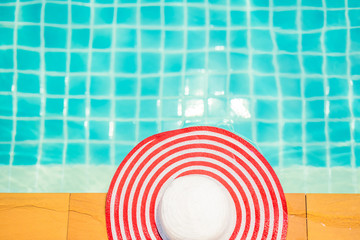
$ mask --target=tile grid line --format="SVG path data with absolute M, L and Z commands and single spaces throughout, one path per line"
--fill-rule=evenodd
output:
M 137 79 L 136 100 L 136 105 L 135 120 L 136 124 L 135 135 L 136 142 L 138 142 L 143 139 L 140 139 L 140 122 L 139 118 L 140 114 L 140 107 L 141 87 L 141 70 L 142 66 L 141 51 L 141 17 L 140 19 L 141 11 L 141 4 L 137 0 L 136 7 L 136 34 L 137 38 L 136 42 L 137 58 L 137 70 L 136 75 Z
M 354 115 L 352 99 L 354 99 L 353 90 L 353 82 L 351 78 L 351 61 L 349 55 L 350 57 L 350 46 L 351 42 L 350 35 L 350 29 L 349 31 L 350 23 L 348 1 L 349 0 L 345 0 L 345 16 L 347 29 L 346 44 L 346 65 L 347 63 L 346 75 L 349 88 L 348 97 L 348 102 L 350 111 L 351 123 L 350 128 L 351 150 L 351 166 L 353 170 L 352 179 L 355 193 L 359 191 L 357 187 L 358 183 L 358 177 L 356 173 L 356 165 L 354 140 L 355 130 L 355 119 Z
M 17 110 L 18 112 L 17 103 L 18 98 L 17 95 L 17 81 L 18 77 L 17 66 L 17 40 L 18 42 L 17 30 L 18 26 L 17 25 L 19 14 L 19 0 L 16 0 L 15 19 L 15 24 L 13 34 L 14 41 L 13 44 L 13 73 L 12 94 L 12 105 L 13 109 L 12 120 L 13 121 L 12 126 L 12 134 L 11 138 L 12 138 L 10 149 L 9 170 L 8 174 L 9 178 L 8 183 L 8 191 L 12 190 L 11 189 L 11 183 L 10 179 L 12 178 L 12 168 L 14 160 L 15 150 L 15 146 L 17 123 Z
M 161 25 L 143 25 L 139 27 L 142 30 L 161 30 Z M 44 23 L 44 26 L 56 28 L 65 29 L 64 24 L 48 23 Z M 285 29 L 287 30 L 278 29 L 273 30 L 278 33 L 282 33 L 295 34 L 297 30 Z M 164 30 L 185 30 L 183 26 L 164 26 Z M 85 24 L 73 24 L 72 27 L 74 29 L 85 29 L 89 27 L 89 23 Z M 95 29 L 111 29 L 108 24 L 96 24 L 92 26 Z M 18 25 L 21 26 L 40 26 L 40 23 L 26 22 L 19 22 Z M 137 25 L 125 24 L 116 24 L 124 29 L 135 29 Z M 208 27 L 204 26 L 189 26 L 188 29 L 191 30 L 204 30 Z M 253 26 L 251 28 L 256 30 L 260 30 L 269 31 L 269 27 Z M 314 29 L 312 30 L 303 30 L 304 33 L 321 33 L 321 29 Z M 246 30 L 246 27 L 242 26 L 231 26 L 230 29 L 233 30 Z M 335 27 L 329 27 L 328 30 L 346 30 L 347 28 L 339 26 Z M 216 26 L 212 26 L 211 29 L 214 30 L 226 30 L 226 27 Z M 15 24 L 11 21 L 0 21 L 1 24 L 8 26 Z M 360 26 L 350 26 L 349 29 L 359 29 Z M 250 8 L 253 10 L 253 7 Z M 78 49 L 80 48 L 75 48 Z
M 109 100 L 113 98 L 116 100 L 136 100 L 136 96 L 116 96 L 112 97 L 107 95 L 98 95 L 94 96 L 90 96 L 90 99 L 97 100 Z M 48 94 L 45 92 L 44 94 L 46 98 L 55 99 L 63 98 L 67 97 L 69 99 L 73 100 L 75 99 L 82 100 L 86 99 L 86 94 L 66 95 Z M 41 98 L 42 94 L 38 93 L 26 93 L 17 91 L 17 97 L 26 98 Z M 276 100 L 279 98 L 274 96 L 260 95 L 255 95 L 257 99 L 268 100 Z M 328 96 L 327 99 L 330 100 L 348 100 L 349 96 Z M 304 97 L 307 101 L 324 100 L 324 96 L 307 97 Z M 250 95 L 242 94 L 238 94 L 234 95 L 227 96 L 230 98 L 246 98 Z M 282 99 L 285 100 L 296 100 L 301 101 L 303 97 L 289 97 L 283 96 Z M 158 96 L 142 96 L 142 99 L 153 100 L 159 99 Z M 185 98 L 197 98 L 199 99 L 203 96 L 197 95 L 186 95 Z M 12 93 L 6 92 L 0 92 L 0 96 L 12 96 Z M 209 94 L 209 96 L 216 98 L 223 98 L 224 95 Z M 163 99 L 178 99 L 178 97 L 174 96 L 164 96 Z M 360 99 L 360 96 L 353 96 L 353 99 Z M 0 118 L 6 118 L 9 116 L 0 116 Z M 327 76 L 328 78 L 332 78 L 328 75 Z M 228 75 L 224 75 L 225 78 Z
M 100 8 L 114 7 L 117 5 L 114 3 L 94 3 L 94 4 L 83 2 L 73 2 L 72 5 L 89 7 L 94 6 Z M 287 11 L 296 10 L 298 6 L 274 6 L 275 11 Z M 301 10 L 322 10 L 322 7 L 310 6 L 303 6 L 299 6 Z M 212 9 L 224 9 L 226 8 L 225 4 L 211 4 L 210 7 Z M 159 6 L 160 3 L 154 2 L 144 2 L 140 4 L 147 7 L 150 6 Z M 22 7 L 23 6 L 41 3 L 41 0 L 25 2 L 21 2 Z M 191 2 L 187 4 L 191 7 L 203 7 L 204 3 Z M 46 3 L 56 4 L 61 5 L 67 4 L 61 0 L 57 1 L 51 0 L 47 0 Z M 181 6 L 182 2 L 165 2 L 165 6 Z M 121 7 L 136 7 L 136 3 L 121 3 Z M 246 7 L 241 6 L 231 5 L 232 9 L 246 11 Z M 0 6 L 12 6 L 17 5 L 13 2 L 6 3 L 0 3 Z M 253 9 L 256 10 L 268 10 L 268 7 L 254 6 Z M 336 7 L 332 8 L 328 8 L 332 11 L 339 10 L 344 10 L 344 7 Z M 349 7 L 350 10 L 359 10 L 360 7 Z
M 63 126 L 64 144 L 62 154 L 62 185 L 64 188 L 65 174 L 65 167 L 67 154 L 68 144 L 68 128 L 67 119 L 68 115 L 69 97 L 69 89 L 70 67 L 70 63 L 71 59 L 70 48 L 72 34 L 71 27 L 71 21 L 72 23 L 71 16 L 71 0 L 67 0 L 68 6 L 68 17 L 67 42 L 67 46 L 66 63 L 66 67 L 65 88 L 65 92 L 63 104 Z
M 203 74 L 203 78 L 205 78 L 203 89 L 204 93 L 203 100 L 202 105 L 203 103 L 203 116 L 205 120 L 205 124 L 209 124 L 208 119 L 208 110 L 209 106 L 208 91 L 209 68 L 209 47 L 210 35 L 210 31 L 209 27 L 211 23 L 210 20 L 210 15 L 209 0 L 205 0 L 205 25 L 206 23 L 205 36 L 205 74 Z
M 160 47 L 161 51 L 160 68 L 160 77 L 159 86 L 158 91 L 159 89 L 159 94 L 157 100 L 157 108 L 158 110 L 156 118 L 157 126 L 157 131 L 158 133 L 162 131 L 162 125 L 161 123 L 163 103 L 163 90 L 164 78 L 165 58 L 164 45 L 165 47 L 165 32 L 164 28 L 165 24 L 165 5 L 164 0 L 160 0 L 160 16 L 161 26 Z
M 250 113 L 252 117 L 251 124 L 252 131 L 251 131 L 253 142 L 257 142 L 257 131 L 255 117 L 254 119 L 255 113 L 255 108 L 254 103 L 256 99 L 255 100 L 254 93 L 254 80 L 253 61 L 253 53 L 251 43 L 252 36 L 251 35 L 251 12 L 252 8 L 251 5 L 250 0 L 246 0 L 246 5 L 247 9 L 246 13 L 247 33 L 247 42 L 249 50 L 248 74 L 249 75 L 250 87 L 250 97 L 251 101 L 250 108 Z
M 85 126 L 85 138 L 86 142 L 85 149 L 85 163 L 87 168 L 90 162 L 90 147 L 89 143 L 90 133 L 90 122 L 89 124 L 90 108 L 91 104 L 90 103 L 90 93 L 91 75 L 92 61 L 93 63 L 92 56 L 93 58 L 92 50 L 94 31 L 93 27 L 95 15 L 94 7 L 90 5 L 90 27 L 89 40 L 88 57 L 88 61 L 86 81 L 86 88 L 85 92 L 86 98 L 85 122 L 84 124 Z M 94 0 L 91 0 L 91 4 L 94 4 Z
M 279 73 L 279 75 L 283 77 L 294 78 L 298 78 L 299 73 Z M 58 76 L 65 77 L 65 73 L 61 73 L 50 71 L 46 71 L 47 76 Z M 39 71 L 31 70 L 18 70 L 18 73 L 31 74 L 39 74 Z M 252 71 L 257 76 L 274 76 L 274 73 L 264 73 L 256 71 Z M 135 77 L 137 74 L 127 74 L 115 73 L 114 75 L 117 77 Z M 201 76 L 201 73 L 195 71 L 191 71 L 186 73 L 187 76 Z M 323 78 L 322 74 L 303 74 L 307 77 L 318 78 Z M 214 71 L 209 71 L 211 75 L 226 75 L 228 72 Z M 154 73 L 147 74 L 143 73 L 141 77 L 159 77 L 160 75 L 159 73 L 153 74 Z M 90 75 L 93 76 L 108 76 L 108 73 L 104 72 L 97 72 Z M 79 73 L 71 73 L 70 77 L 71 76 L 86 76 L 88 72 L 81 72 Z M 249 73 L 244 70 L 235 70 L 230 72 L 233 74 L 239 73 L 242 74 Z M 180 74 L 176 72 L 172 73 L 164 73 L 165 76 L 179 76 Z M 336 75 L 332 74 L 327 77 L 338 78 L 346 78 L 342 75 Z M 10 73 L 14 70 L 8 70 L 0 69 L 0 73 Z M 360 79 L 360 75 L 352 75 L 352 79 Z M 0 93 L 1 94 L 10 94 L 8 93 Z
M 43 151 L 43 147 L 45 131 L 45 114 L 46 104 L 45 91 L 46 87 L 45 74 L 45 63 L 46 65 L 45 58 L 45 50 L 44 48 L 45 44 L 44 31 L 44 27 L 42 24 L 41 28 L 40 37 L 40 43 L 41 47 L 40 54 L 40 89 L 41 99 L 40 118 L 41 116 L 40 123 L 40 127 L 39 140 L 36 167 L 36 179 L 35 188 L 38 189 L 39 187 L 39 170 L 40 164 L 42 157 Z M 41 9 L 41 23 L 43 24 L 45 20 L 45 1 L 43 1 Z
M 323 20 L 324 24 L 321 33 L 320 39 L 322 54 L 322 62 L 323 84 L 323 89 L 325 93 L 324 95 L 325 107 L 326 108 L 322 110 L 325 112 L 324 120 L 325 124 L 325 132 L 326 160 L 326 166 L 328 170 L 330 178 L 328 178 L 328 192 L 332 192 L 331 172 L 330 153 L 330 149 L 329 142 L 330 144 L 329 133 L 329 125 L 328 121 L 329 111 L 329 106 L 330 102 L 327 98 L 328 90 L 328 84 L 327 79 L 328 77 L 326 73 L 327 62 L 325 44 L 325 35 L 327 28 L 326 24 L 327 22 L 326 4 L 325 0 L 322 0 L 323 12 L 324 15 Z
M 31 145 L 38 144 L 40 140 L 26 140 L 17 142 L 20 145 Z M 130 140 L 116 140 L 114 141 L 116 144 L 133 145 L 137 143 L 137 142 Z M 93 139 L 88 141 L 90 142 L 88 143 L 106 144 L 110 144 L 112 140 L 105 140 Z M 263 143 L 258 143 L 259 145 L 266 146 L 278 146 L 278 143 L 274 142 L 261 142 Z M 72 140 L 68 140 L 68 143 L 82 143 L 86 144 L 86 140 L 82 139 L 74 139 Z M 302 146 L 302 142 L 294 142 L 292 143 L 286 143 L 286 146 L 298 146 L 296 147 Z M 314 143 L 309 143 L 308 146 L 323 146 L 324 142 L 312 142 Z M 349 146 L 348 144 L 340 143 L 335 143 L 331 145 L 333 146 L 344 147 Z M 46 140 L 47 143 L 63 143 L 63 140 L 58 140 L 54 139 L 56 140 Z M 7 145 L 11 144 L 11 142 L 0 141 L 0 145 Z M 353 145 L 356 146 L 360 147 L 360 143 L 357 143 Z
M 109 137 L 111 141 L 110 148 L 110 164 L 115 165 L 116 161 L 115 136 L 116 128 L 115 121 L 116 115 L 115 82 L 115 76 L 114 74 L 115 70 L 116 54 L 114 48 L 115 50 L 117 40 L 116 29 L 117 29 L 116 24 L 118 12 L 117 10 L 118 8 L 118 4 L 116 1 L 115 3 L 113 16 L 112 29 L 111 53 L 110 60 L 110 89 L 111 103 L 110 112 L 109 133 Z
M 188 37 L 188 23 L 187 19 L 185 20 L 184 21 L 184 26 L 185 28 L 183 38 L 183 57 L 182 61 L 181 78 L 181 90 L 180 94 L 181 100 L 181 124 L 180 128 L 183 128 L 185 125 L 185 99 L 184 93 L 186 78 L 187 73 L 186 72 L 186 63 L 188 50 L 187 49 L 188 43 L 187 45 Z M 188 16 L 188 2 L 186 1 L 184 1 L 184 16 Z
M 247 54 L 249 53 L 250 49 L 245 48 L 241 47 L 233 47 L 224 47 L 223 51 L 231 51 L 231 52 Z M 115 46 L 112 51 L 118 52 L 131 53 L 135 53 L 138 51 L 133 48 L 119 48 Z M 28 51 L 37 52 L 41 50 L 41 47 L 32 47 L 21 45 L 17 45 L 17 49 L 26 50 Z M 43 47 L 48 52 L 65 53 L 69 50 L 62 48 L 55 48 Z M 252 49 L 252 53 L 260 55 L 271 55 L 274 53 L 271 51 Z M 304 51 L 302 55 L 313 56 L 322 56 L 322 52 L 318 52 L 313 50 L 314 51 Z M 87 48 L 70 48 L 71 53 L 86 53 L 88 52 Z M 347 53 L 333 52 L 327 52 L 327 56 L 342 57 L 346 57 Z M 159 53 L 159 49 L 153 48 L 144 48 L 141 50 L 145 53 Z M 282 50 L 278 49 L 277 53 L 285 55 L 297 55 L 297 52 Z M 109 53 L 109 49 L 105 48 L 102 49 L 98 48 L 96 49 L 92 49 L 93 52 L 100 53 Z M 187 49 L 187 53 L 203 53 L 205 49 Z M 13 45 L 0 45 L 0 50 L 13 50 Z M 167 49 L 166 52 L 169 53 L 183 53 L 183 50 L 175 49 Z M 353 51 L 348 53 L 350 55 L 359 55 L 360 51 Z M 214 52 L 219 51 L 214 47 L 208 47 L 209 51 Z M 94 72 L 93 75 L 99 75 L 106 74 L 106 72 Z M 18 70 L 21 72 L 36 72 L 36 70 Z M 219 31 L 235 31 L 229 27 Z M 47 71 L 47 73 L 56 73 L 64 75 L 65 74 L 61 72 L 59 73 L 55 71 Z M 2 72 L 10 71 L 11 69 L 0 68 Z M 87 73 L 85 72 L 72 72 L 74 75 Z M 135 74 L 118 73 L 116 74 L 123 75 L 133 75 Z M 177 74 L 177 71 L 172 73 L 164 73 L 167 74 Z M 152 75 L 151 74 L 142 73 L 142 75 Z M 347 30 L 350 28 L 345 28 L 342 30 Z M 211 28 L 211 32 L 215 29 Z M 242 30 L 246 31 L 246 28 L 242 29 Z M 252 30 L 256 28 L 251 27 Z M 275 33 L 277 31 L 271 30 Z M 231 72 L 235 71 L 230 69 Z M 311 75 L 317 75 L 315 74 L 308 74 Z M 177 31 L 175 30 L 169 30 L 172 31 Z M 267 72 L 262 73 L 266 74 Z M 329 28 L 326 29 L 330 30 Z
M 283 134 L 284 122 L 282 116 L 283 116 L 282 109 L 282 104 L 283 102 L 281 88 L 279 72 L 279 64 L 277 58 L 278 48 L 275 35 L 273 23 L 273 9 L 274 1 L 270 0 L 270 4 L 269 19 L 270 29 L 270 34 L 273 46 L 272 61 L 272 62 L 274 66 L 275 73 L 275 77 L 277 92 L 278 98 L 277 96 L 278 120 L 278 126 L 279 148 L 279 164 L 278 164 L 280 168 L 283 168 L 284 162 L 283 164 L 284 154 Z
M 226 110 L 227 116 L 229 116 L 229 121 L 231 118 L 230 114 L 231 112 L 231 105 L 229 93 L 230 93 L 230 79 L 231 75 L 230 70 L 231 72 L 231 67 L 230 48 L 229 50 L 230 44 L 230 40 L 231 32 L 229 28 L 229 26 L 231 21 L 230 0 L 226 0 L 226 6 L 227 4 L 226 13 L 227 18 L 226 19 L 227 23 L 226 38 L 226 60 L 228 65 L 227 69 L 228 69 L 226 77 L 226 82 L 225 91 L 224 93 L 226 97 Z M 232 123 L 234 122 L 232 121 L 230 121 L 231 127 L 233 132 L 235 132 L 235 130 Z M 225 123 L 228 124 L 228 122 Z
M 305 166 L 308 164 L 307 154 L 306 135 L 306 120 L 305 111 L 306 107 L 305 94 L 305 83 L 304 85 L 305 77 L 305 72 L 303 64 L 300 64 L 300 68 L 301 72 L 300 74 L 301 94 L 302 106 L 301 110 L 302 130 L 302 150 L 303 154 L 302 161 L 302 165 Z M 302 13 L 300 9 L 297 10 L 296 18 L 296 22 L 298 34 L 298 43 L 297 47 L 298 51 L 298 58 L 300 63 L 303 63 L 302 46 L 302 33 L 303 35 L 302 28 L 301 20 L 302 18 Z M 307 187 L 306 183 L 308 178 L 308 172 L 306 167 L 303 175 L 304 191 L 305 192 L 307 192 Z M 297 0 L 297 5 L 300 6 L 302 0 Z

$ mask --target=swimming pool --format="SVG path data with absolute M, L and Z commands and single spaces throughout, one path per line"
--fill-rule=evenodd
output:
M 186 2 L 179 0 L 67 0 L 2 0 L 0 7 L 0 192 L 105 192 L 117 166 L 134 145 L 146 137 L 158 132 L 194 125 L 212 125 L 226 128 L 253 142 L 265 156 L 278 174 L 285 192 L 360 192 L 360 1 L 356 0 L 190 0 Z

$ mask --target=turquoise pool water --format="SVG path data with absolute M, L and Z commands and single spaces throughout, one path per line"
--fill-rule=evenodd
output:
M 95 192 L 106 191 L 116 167 L 135 144 L 149 135 L 163 131 L 194 125 L 213 125 L 226 128 L 252 141 L 266 157 L 278 174 L 286 192 L 360 192 L 360 0 L 190 0 L 186 2 L 179 0 L 67 0 L 1 0 L 0 8 L 0 192 Z

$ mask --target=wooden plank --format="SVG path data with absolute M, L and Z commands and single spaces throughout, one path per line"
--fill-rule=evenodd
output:
M 68 238 L 70 240 L 86 239 L 89 240 L 107 240 L 106 224 L 105 217 L 105 207 L 106 193 L 72 193 L 70 197 L 69 217 Z
M 307 239 L 306 232 L 306 211 L 305 194 L 297 194 L 293 193 L 295 194 L 285 194 L 287 203 L 288 215 L 288 228 L 287 239 L 292 240 L 305 240 Z
M 308 239 L 338 239 L 347 240 L 360 238 L 360 194 L 307 194 L 307 207 L 308 229 Z
M 1 193 L 0 196 L 0 239 L 5 240 L 9 239 L 13 240 L 14 239 L 19 240 L 26 239 L 49 240 L 47 239 L 58 240 L 56 239 L 62 240 L 66 239 L 68 218 L 69 197 L 69 193 L 37 194 L 32 193 L 27 194 Z

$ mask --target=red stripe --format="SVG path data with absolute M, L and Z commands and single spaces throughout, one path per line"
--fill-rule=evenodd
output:
M 285 239 L 286 235 L 287 221 L 287 211 L 285 198 L 280 183 L 271 167 L 265 159 L 253 146 L 243 139 L 225 130 L 213 127 L 192 127 L 190 128 L 182 129 L 156 135 L 155 135 L 143 141 L 134 148 L 120 165 L 111 183 L 107 197 L 106 214 L 107 227 L 109 238 L 113 240 L 110 223 L 110 206 L 114 185 L 122 169 L 130 157 L 142 146 L 150 141 L 155 140 L 147 146 L 138 154 L 137 158 L 147 151 L 153 145 L 177 134 L 186 133 L 196 131 L 208 131 L 223 134 L 233 138 L 243 144 L 255 154 L 265 166 L 274 180 L 275 183 L 280 195 L 280 199 L 282 203 L 283 211 L 283 222 L 282 239 Z M 244 152 L 244 157 L 248 158 L 255 166 L 263 177 L 267 187 L 270 185 L 269 191 L 273 200 L 274 214 L 274 219 L 278 219 L 278 210 L 276 197 L 268 178 L 267 177 L 257 162 L 253 159 L 240 148 L 237 146 L 220 138 L 215 137 L 216 139 L 227 143 L 231 147 L 238 150 L 240 153 Z M 118 207 L 119 202 L 120 192 L 118 191 L 115 197 L 115 216 L 115 226 L 118 237 L 120 238 L 120 230 L 118 214 L 119 206 Z M 123 177 L 121 180 L 118 190 L 124 190 L 123 187 L 126 179 L 131 169 L 136 162 L 135 158 L 130 164 Z M 275 221 L 272 239 L 276 236 L 278 230 L 278 221 Z M 122 207 L 124 215 L 128 213 L 125 207 Z M 127 227 L 126 234 L 127 238 L 130 238 L 129 232 Z M 127 217 L 124 216 L 124 224 L 127 225 Z M 261 195 L 266 194 L 260 187 Z M 195 136 L 201 139 L 205 136 Z M 266 206 L 264 210 L 269 210 Z M 129 185 L 129 189 L 133 186 Z M 126 192 L 128 192 L 127 188 Z

